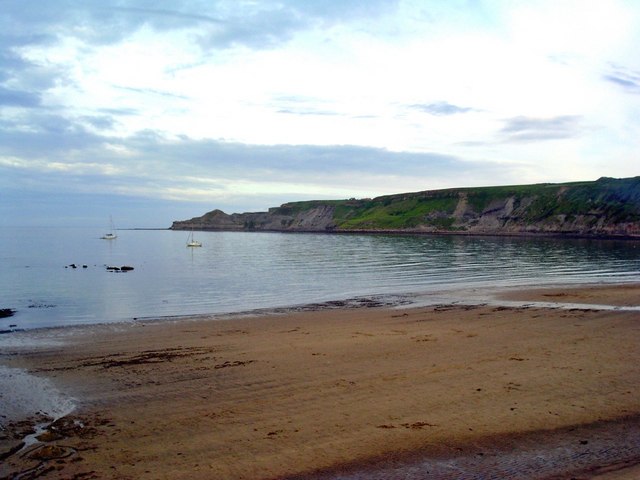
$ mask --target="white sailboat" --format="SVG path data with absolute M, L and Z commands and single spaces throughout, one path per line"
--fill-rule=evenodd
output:
M 188 239 L 186 246 L 189 247 L 202 247 L 202 243 L 198 241 L 195 240 L 193 234 L 193 230 L 192 230 Z
M 101 238 L 102 239 L 108 240 L 112 240 L 117 238 L 117 234 L 113 232 L 115 231 L 115 230 L 112 218 L 110 215 L 110 229 L 108 233 L 104 234 Z

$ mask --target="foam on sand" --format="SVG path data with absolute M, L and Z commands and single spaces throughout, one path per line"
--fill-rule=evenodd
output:
M 76 408 L 73 399 L 65 396 L 54 386 L 50 379 L 31 375 L 26 370 L 0 365 L 0 426 L 5 427 L 8 423 L 25 420 L 36 415 L 43 415 L 55 420 L 71 413 Z

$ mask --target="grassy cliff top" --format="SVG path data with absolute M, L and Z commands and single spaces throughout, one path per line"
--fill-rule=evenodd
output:
M 607 222 L 640 222 L 640 177 L 617 179 L 603 177 L 596 181 L 549 184 L 518 185 L 490 187 L 456 188 L 389 195 L 368 199 L 291 202 L 270 210 L 273 214 L 292 215 L 323 206 L 334 207 L 334 220 L 336 228 L 340 230 L 379 229 L 410 229 L 425 223 L 447 230 L 451 228 L 456 220 L 465 212 L 460 212 L 460 200 L 464 199 L 466 213 L 484 214 L 509 199 L 521 221 L 532 223 L 540 222 L 553 216 L 593 216 L 606 217 Z

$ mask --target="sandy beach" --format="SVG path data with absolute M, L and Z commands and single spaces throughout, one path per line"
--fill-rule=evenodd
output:
M 638 478 L 640 457 L 640 311 L 623 308 L 640 305 L 640 285 L 535 289 L 499 294 L 498 299 L 524 302 L 519 306 L 449 304 L 414 308 L 366 308 L 304 312 L 218 320 L 204 318 L 141 322 L 65 329 L 64 339 L 58 343 L 3 348 L 0 365 L 46 379 L 77 404 L 74 411 L 51 424 L 32 445 L 20 445 L 30 426 L 5 417 L 0 443 L 0 478 L 64 479 L 279 479 L 436 478 L 609 479 Z M 54 333 L 41 331 L 15 334 L 37 339 Z M 535 301 L 557 303 L 556 309 L 525 305 Z M 563 303 L 592 304 L 594 308 L 560 308 Z M 619 310 L 601 310 L 595 305 L 619 305 Z

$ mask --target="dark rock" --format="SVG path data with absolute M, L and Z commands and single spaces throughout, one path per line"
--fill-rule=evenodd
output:
M 34 450 L 28 457 L 33 460 L 45 461 L 55 459 L 64 458 L 70 456 L 75 452 L 71 448 L 63 446 L 53 445 L 44 445 Z
M 27 308 L 53 308 L 57 306 L 54 304 L 48 304 L 36 302 L 31 302 L 33 303 L 29 304 Z
M 14 315 L 15 311 L 15 310 L 8 308 L 2 308 L 4 309 L 0 309 L 0 318 L 4 318 L 9 317 Z
M 0 460 L 4 460 L 8 458 L 18 452 L 25 446 L 25 442 L 20 442 L 15 445 L 14 445 L 7 450 L 3 452 L 0 452 Z

